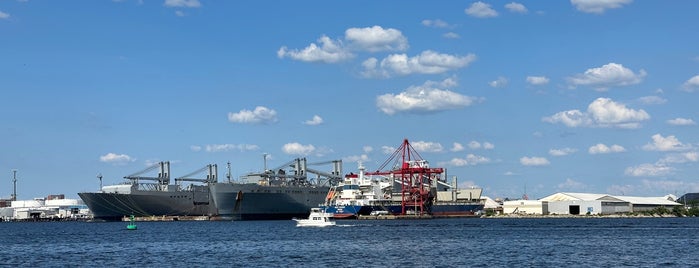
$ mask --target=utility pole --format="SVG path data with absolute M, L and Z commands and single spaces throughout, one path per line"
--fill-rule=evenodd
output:
M 12 201 L 16 201 L 17 199 L 17 195 L 16 184 L 17 180 L 16 178 L 17 170 L 15 169 L 13 169 L 13 188 Z

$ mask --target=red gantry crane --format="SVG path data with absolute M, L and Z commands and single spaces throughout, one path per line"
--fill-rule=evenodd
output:
M 430 168 L 428 162 L 419 155 L 405 138 L 402 145 L 394 151 L 392 155 L 382 164 L 376 172 L 367 172 L 366 175 L 377 175 L 390 176 L 395 179 L 399 179 L 401 183 L 401 200 L 402 210 L 401 215 L 406 215 L 407 211 L 412 211 L 418 215 L 423 215 L 428 213 L 433 197 L 431 193 L 431 187 L 435 181 L 439 179 L 441 175 L 444 171 L 443 168 Z M 392 170 L 386 171 L 382 171 L 387 167 L 389 163 L 393 163 Z

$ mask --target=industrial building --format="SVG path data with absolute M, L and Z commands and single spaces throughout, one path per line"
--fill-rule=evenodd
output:
M 45 220 L 51 220 L 74 219 L 87 218 L 90 212 L 88 208 L 80 199 L 66 199 L 62 195 L 50 195 L 45 198 L 36 198 L 32 200 L 23 200 L 11 201 L 10 207 L 0 207 L 0 221 L 8 221 Z
M 603 215 L 649 211 L 661 207 L 671 210 L 673 207 L 682 205 L 674 201 L 676 198 L 670 195 L 663 197 L 646 197 L 616 196 L 604 194 L 584 193 L 575 193 L 561 192 L 536 200 L 517 200 L 504 202 L 503 209 L 505 214 L 539 214 L 544 215 L 548 214 L 563 215 Z

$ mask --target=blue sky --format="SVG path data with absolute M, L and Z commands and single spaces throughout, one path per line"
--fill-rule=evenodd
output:
M 218 164 L 221 179 L 230 160 L 234 177 L 263 168 L 263 154 L 269 154 L 268 167 L 275 167 L 297 157 L 307 157 L 310 162 L 344 159 L 344 173 L 355 171 L 359 160 L 370 170 L 378 168 L 405 137 L 433 167 L 446 167 L 449 177 L 457 175 L 460 186 L 480 186 L 489 197 L 538 198 L 560 191 L 652 196 L 699 191 L 698 164 L 699 25 L 697 1 L 572 0 L 568 1 L 364 1 L 246 1 L 167 0 L 73 1 L 4 0 L 0 2 L 0 145 L 1 197 L 10 197 L 12 169 L 18 170 L 18 197 L 23 200 L 55 193 L 77 198 L 77 191 L 98 190 L 97 173 L 103 174 L 105 184 L 120 183 L 124 177 L 158 161 L 171 161 L 173 178 L 212 163 Z

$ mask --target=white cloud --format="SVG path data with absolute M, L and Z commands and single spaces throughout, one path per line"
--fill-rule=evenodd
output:
M 408 47 L 408 42 L 406 37 L 402 35 L 401 31 L 391 28 L 385 29 L 380 26 L 372 26 L 374 27 L 358 28 L 350 28 L 345 31 L 345 40 L 347 40 L 353 48 L 370 52 L 387 51 L 405 51 Z
M 637 110 L 629 109 L 624 105 L 607 98 L 598 98 L 589 105 L 587 111 L 584 113 L 578 110 L 572 110 L 560 112 L 548 117 L 541 119 L 545 122 L 554 123 L 562 123 L 569 127 L 605 127 L 628 128 L 639 128 L 641 121 L 647 120 L 651 117 L 643 109 Z
M 683 126 L 696 125 L 696 122 L 691 119 L 681 118 L 674 118 L 676 119 L 667 120 L 666 122 L 669 124 L 679 126 Z
M 373 151 L 373 147 L 369 146 L 363 146 L 362 150 L 364 151 L 362 152 L 368 153 Z
M 10 14 L 0 11 L 0 19 L 8 19 L 10 18 Z
M 638 100 L 642 103 L 644 104 L 651 105 L 663 104 L 667 102 L 667 100 L 658 96 L 643 96 L 645 97 L 640 97 Z
M 201 3 L 197 0 L 165 0 L 164 6 L 169 7 L 182 7 L 193 8 L 197 8 L 201 6 Z
M 175 15 L 179 17 L 183 17 L 187 15 L 182 11 L 178 10 L 176 12 L 175 10 Z
M 699 160 L 699 153 L 695 151 L 691 151 L 693 152 L 676 153 L 667 155 L 667 156 L 657 162 L 660 164 L 683 163 L 694 162 L 698 162 Z
M 444 54 L 429 50 L 421 52 L 418 56 L 410 57 L 405 54 L 392 54 L 383 59 L 379 62 L 376 58 L 369 58 L 362 63 L 363 68 L 362 75 L 368 78 L 387 78 L 398 75 L 402 76 L 414 74 L 437 74 L 468 66 L 471 62 L 475 61 L 476 57 L 473 53 L 463 56 Z
M 582 183 L 569 178 L 567 178 L 564 182 L 557 185 L 557 189 L 562 191 L 581 190 L 585 189 L 586 185 Z
M 542 157 L 523 157 L 521 158 L 520 159 L 520 163 L 525 166 L 546 166 L 550 164 L 550 163 L 546 158 Z
M 471 149 L 481 149 L 490 150 L 495 148 L 494 144 L 493 144 L 489 142 L 485 142 L 481 143 L 477 141 L 471 141 L 470 143 L 469 141 L 468 147 Z
M 314 115 L 312 119 L 306 121 L 303 123 L 307 125 L 311 125 L 313 126 L 322 124 L 324 122 L 322 118 L 320 116 L 316 115 Z
M 341 41 L 332 41 L 328 36 L 323 36 L 317 40 L 321 44 L 320 46 L 315 43 L 312 43 L 302 50 L 295 49 L 290 50 L 285 46 L 281 47 L 277 52 L 277 56 L 281 59 L 285 57 L 288 57 L 292 59 L 308 62 L 316 62 L 335 63 L 350 59 L 354 57 L 352 53 L 343 47 Z
M 276 116 L 277 112 L 275 110 L 262 106 L 257 106 L 253 111 L 244 109 L 237 113 L 232 113 L 232 112 L 228 114 L 228 121 L 235 123 L 251 123 L 255 124 L 260 123 L 272 123 L 278 120 Z
M 456 33 L 452 32 L 448 32 L 443 34 L 443 37 L 450 39 L 456 39 L 460 38 L 460 35 Z
M 190 148 L 190 150 L 194 152 L 198 152 L 202 150 L 202 147 L 197 145 L 191 145 Z
M 590 154 L 600 154 L 619 153 L 624 152 L 627 150 L 625 148 L 619 145 L 614 144 L 614 145 L 609 146 L 600 143 L 590 147 L 588 150 L 589 155 Z
M 438 19 L 432 20 L 426 19 L 422 21 L 422 25 L 429 27 L 440 28 L 450 28 L 451 26 L 446 22 L 442 20 Z
M 457 109 L 469 106 L 480 100 L 478 98 L 462 95 L 449 90 L 436 88 L 434 86 L 445 86 L 451 87 L 455 82 L 451 79 L 446 79 L 439 85 L 437 85 L 433 82 L 429 81 L 421 86 L 412 86 L 398 94 L 385 94 L 376 97 L 376 104 L 379 109 L 386 114 L 391 115 L 398 113 L 426 113 Z
M 489 85 L 494 88 L 502 88 L 507 86 L 508 84 L 508 79 L 504 77 L 498 77 L 498 79 L 493 81 L 489 82 Z
M 474 166 L 480 164 L 486 164 L 492 162 L 489 158 L 472 154 L 468 154 L 465 158 L 454 158 L 447 163 L 451 165 L 452 166 Z
M 588 69 L 582 74 L 578 74 L 568 78 L 568 81 L 573 87 L 578 86 L 590 86 L 599 91 L 605 91 L 610 87 L 634 85 L 640 83 L 646 75 L 645 70 L 640 70 L 638 74 L 620 64 L 614 63 L 609 63 L 601 67 Z
M 588 13 L 602 14 L 608 9 L 621 8 L 623 5 L 631 3 L 634 0 L 571 0 L 571 4 L 576 7 L 577 10 Z
M 687 80 L 683 85 L 683 90 L 687 91 L 688 92 L 692 92 L 698 89 L 699 89 L 699 75 L 697 75 Z
M 252 151 L 259 150 L 259 146 L 255 145 L 247 144 L 213 144 L 209 145 L 205 145 L 204 150 L 207 152 L 226 152 L 230 151 L 235 150 L 243 152 L 248 151 Z
M 121 154 L 109 153 L 107 154 L 99 157 L 101 162 L 116 164 L 126 164 L 126 163 L 135 161 L 135 159 L 125 154 Z
M 535 86 L 541 85 L 545 85 L 549 83 L 549 78 L 548 78 L 544 76 L 527 76 L 526 81 L 528 83 L 532 85 L 537 85 Z
M 673 135 L 665 137 L 659 134 L 652 135 L 653 143 L 651 144 L 647 144 L 643 146 L 643 150 L 654 151 L 682 151 L 691 149 L 692 147 L 691 145 L 682 143 Z
M 420 141 L 416 141 L 418 142 L 413 142 L 412 141 L 411 146 L 419 152 L 441 152 L 443 151 L 443 147 L 440 143 L 430 142 Z
M 493 10 L 490 5 L 479 1 L 479 2 L 472 3 L 469 8 L 465 9 L 465 13 L 470 16 L 480 18 L 486 18 L 497 17 L 498 15 L 497 11 Z
M 450 151 L 455 152 L 459 152 L 464 150 L 464 148 L 462 144 L 455 142 L 454 141 L 452 148 L 451 147 Z
M 549 150 L 549 154 L 553 156 L 564 156 L 577 152 L 577 149 L 569 148 L 562 148 L 560 149 L 551 149 Z
M 647 164 L 642 164 L 637 166 L 631 167 L 626 168 L 624 173 L 629 176 L 640 177 L 650 177 L 663 176 L 671 174 L 674 172 L 674 168 L 665 165 L 657 164 L 651 164 L 645 163 Z
M 522 4 L 514 2 L 512 2 L 505 5 L 506 10 L 507 8 L 510 12 L 519 13 L 527 13 L 528 11 L 528 9 Z
M 284 145 L 283 144 L 282 151 L 285 153 L 291 155 L 308 155 L 315 152 L 316 148 L 312 145 L 305 145 L 295 142 L 293 143 L 288 143 Z
M 396 148 L 389 146 L 382 146 L 381 149 L 382 153 L 385 154 L 391 154 L 395 152 L 396 150 Z
M 366 162 L 370 161 L 370 158 L 365 154 L 361 154 L 363 155 L 355 156 L 351 156 L 343 157 L 342 160 L 343 162 L 350 163 Z

